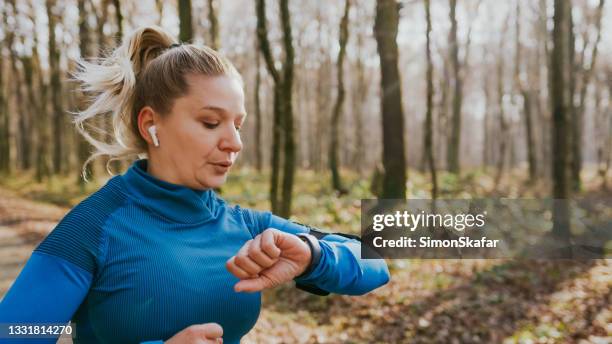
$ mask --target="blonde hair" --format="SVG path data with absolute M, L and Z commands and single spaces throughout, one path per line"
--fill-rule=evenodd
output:
M 179 44 L 175 38 L 158 26 L 150 26 L 138 29 L 131 33 L 110 56 L 88 62 L 81 58 L 77 61 L 79 68 L 73 75 L 74 79 L 80 83 L 80 89 L 86 94 L 90 95 L 90 103 L 86 109 L 75 113 L 74 123 L 78 131 L 96 149 L 83 164 L 83 177 L 88 164 L 97 157 L 106 155 L 110 158 L 108 162 L 133 157 L 145 157 L 147 152 L 147 143 L 140 134 L 138 128 L 138 114 L 144 106 L 150 106 L 161 115 L 168 114 L 171 110 L 175 99 L 189 93 L 186 75 L 191 74 L 211 76 L 228 75 L 236 78 L 242 83 L 240 75 L 230 61 L 214 50 L 203 45 L 187 44 Z M 109 115 L 112 120 L 112 133 L 108 133 L 95 119 Z M 113 138 L 110 143 L 105 142 L 104 137 L 109 135 Z M 101 139 L 94 138 L 96 132 Z M 107 163 L 107 171 L 112 174 Z

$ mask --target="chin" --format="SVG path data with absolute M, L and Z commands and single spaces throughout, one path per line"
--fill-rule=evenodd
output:
M 197 182 L 200 184 L 202 189 L 206 189 L 219 188 L 224 184 L 225 184 L 227 178 L 227 174 L 226 174 L 222 176 L 208 176 L 200 178 L 197 178 Z

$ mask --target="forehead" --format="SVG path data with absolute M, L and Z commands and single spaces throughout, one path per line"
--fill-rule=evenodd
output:
M 198 109 L 204 107 L 215 107 L 223 109 L 228 112 L 235 114 L 244 113 L 244 95 L 241 83 L 236 78 L 229 76 L 208 76 L 191 74 L 186 76 L 186 80 L 189 86 L 188 94 L 183 99 L 191 107 L 197 107 Z

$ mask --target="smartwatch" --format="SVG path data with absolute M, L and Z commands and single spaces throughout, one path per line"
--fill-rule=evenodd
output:
M 294 278 L 298 278 L 306 276 L 314 270 L 318 264 L 321 258 L 321 248 L 318 239 L 314 236 L 310 234 L 304 233 L 299 233 L 295 235 L 306 243 L 309 247 L 311 251 L 311 260 L 305 271 L 301 274 Z

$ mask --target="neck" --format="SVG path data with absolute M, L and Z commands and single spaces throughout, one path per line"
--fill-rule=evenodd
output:
M 167 168 L 172 164 L 165 162 L 161 161 L 161 159 L 155 155 L 149 154 L 146 172 L 156 178 L 172 184 L 185 185 L 180 179 L 176 172 L 177 168 Z

